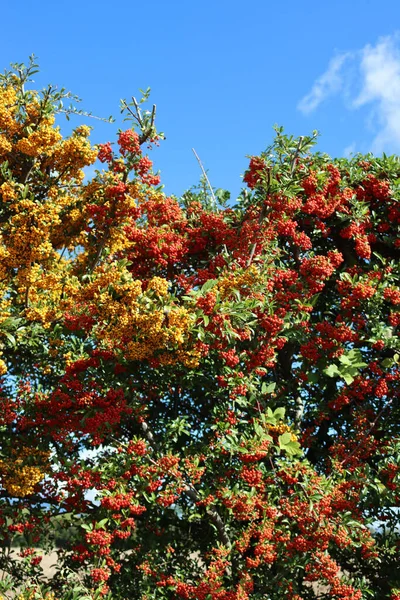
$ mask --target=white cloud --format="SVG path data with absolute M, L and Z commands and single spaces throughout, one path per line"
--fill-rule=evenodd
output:
M 347 109 L 356 110 L 368 105 L 370 111 L 366 118 L 367 129 L 372 129 L 374 133 L 374 138 L 369 146 L 374 153 L 379 153 L 383 151 L 398 151 L 400 147 L 400 38 L 399 33 L 379 38 L 375 45 L 369 44 L 357 51 L 343 53 L 336 56 L 331 60 L 326 71 L 315 82 L 310 91 L 298 104 L 298 109 L 306 114 L 316 110 L 323 101 L 332 95 L 340 93 Z
M 342 71 L 345 61 L 351 56 L 350 53 L 343 53 L 332 58 L 327 69 L 315 82 L 310 92 L 299 101 L 298 108 L 303 113 L 307 114 L 313 111 L 329 96 L 340 91 L 343 84 Z
M 400 148 L 400 51 L 397 44 L 398 35 L 381 38 L 375 46 L 367 45 L 361 52 L 360 68 L 362 81 L 361 91 L 353 102 L 355 108 L 368 104 L 372 104 L 374 116 L 379 125 L 380 129 L 373 142 L 372 146 L 373 152 L 381 152 L 388 146 L 394 145 Z

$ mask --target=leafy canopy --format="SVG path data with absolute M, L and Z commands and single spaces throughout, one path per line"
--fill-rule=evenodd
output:
M 0 567 L 6 574 L 0 583 L 4 596 L 19 589 L 20 598 L 96 599 L 291 600 L 332 598 L 337 600 L 398 599 L 399 507 L 399 344 L 400 164 L 397 157 L 336 159 L 311 151 L 316 135 L 294 139 L 277 127 L 274 143 L 261 156 L 253 156 L 244 177 L 246 187 L 233 206 L 224 190 L 211 194 L 206 184 L 186 192 L 181 199 L 165 195 L 145 149 L 159 143 L 154 108 L 147 110 L 148 90 L 141 101 L 121 103 L 129 128 L 120 131 L 116 142 L 91 146 L 89 126 L 79 125 L 65 138 L 55 120 L 59 114 L 79 114 L 78 109 L 63 106 L 70 93 L 51 87 L 39 92 L 29 86 L 37 65 L 15 65 L 0 78 L 0 373 L 0 537 L 3 546 Z M 41 567 L 41 554 L 53 548 L 55 531 L 69 530 L 54 575 L 46 580 Z M 96 164 L 94 177 L 85 180 L 84 168 Z M 20 553 L 10 552 L 10 543 L 20 543 Z

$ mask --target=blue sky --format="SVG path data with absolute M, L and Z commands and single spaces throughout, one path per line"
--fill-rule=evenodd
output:
M 230 189 L 235 197 L 241 187 L 241 177 L 247 165 L 246 155 L 259 153 L 272 141 L 274 124 L 283 125 L 288 133 L 299 135 L 320 129 L 319 149 L 339 157 L 350 152 L 400 152 L 400 4 L 398 0 L 334 0 L 330 2 L 282 0 L 278 2 L 225 0 L 122 2 L 71 0 L 67 3 L 22 0 L 2 5 L 2 30 L 0 46 L 0 71 L 13 62 L 25 62 L 31 53 L 38 55 L 41 71 L 36 78 L 37 87 L 52 82 L 72 91 L 83 99 L 81 108 L 102 116 L 114 115 L 117 119 L 114 125 L 93 121 L 93 142 L 113 141 L 117 128 L 125 127 L 119 115 L 119 100 L 139 94 L 139 88 L 152 87 L 152 100 L 157 104 L 158 128 L 166 133 L 167 140 L 152 155 L 156 168 L 160 170 L 166 192 L 178 195 L 198 181 L 201 173 L 191 148 L 195 148 L 208 171 L 212 186 Z M 60 125 L 67 131 L 69 125 L 61 119 Z

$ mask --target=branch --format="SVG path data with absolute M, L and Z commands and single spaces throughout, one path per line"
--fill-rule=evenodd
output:
M 141 145 L 146 142 L 149 137 L 154 133 L 154 124 L 156 112 L 156 106 L 157 105 L 153 104 L 151 116 L 150 123 L 146 130 L 143 130 L 142 134 L 139 138 L 139 144 Z
M 258 225 L 262 225 L 261 224 L 265 217 L 267 212 L 267 208 L 265 204 L 266 203 L 264 203 L 260 212 L 258 220 Z M 247 268 L 251 265 L 255 252 L 257 245 L 257 240 L 252 246 L 249 258 L 247 262 Z M 267 187 L 266 194 L 268 195 L 269 193 L 271 181 L 271 170 L 272 169 L 268 168 L 267 183 Z
M 98 264 L 101 258 L 102 253 L 105 247 L 108 237 L 108 231 L 104 231 L 103 236 L 100 242 L 95 256 L 93 260 L 91 265 L 88 268 L 88 273 L 92 273 Z
M 290 175 L 293 176 L 295 168 L 296 162 L 297 157 L 298 157 L 301 150 L 304 137 L 300 136 L 296 150 L 292 158 L 290 171 Z M 247 268 L 251 265 L 257 245 L 257 241 L 252 246 L 249 258 L 247 264 Z M 266 212 L 265 205 L 263 205 L 258 221 L 259 226 L 260 225 L 265 216 Z M 271 169 L 268 170 L 267 196 L 269 192 L 271 180 Z
M 320 425 L 316 435 L 316 442 L 312 446 L 307 449 L 306 456 L 307 460 L 313 465 L 315 466 L 332 444 L 332 439 L 328 432 L 331 426 L 331 418 L 327 417 Z
M 151 118 L 150 124 L 150 128 L 152 128 L 154 126 L 156 111 L 156 106 L 157 105 L 153 104 Z
M 192 150 L 197 160 L 202 171 L 203 175 L 205 178 L 211 193 L 215 206 L 217 206 L 217 202 L 211 185 L 205 170 L 201 161 L 194 148 L 192 148 Z
M 297 147 L 292 159 L 291 165 L 291 169 L 290 173 L 292 177 L 293 176 L 296 164 L 296 160 L 301 150 L 301 147 L 304 137 L 300 135 Z
M 294 424 L 297 429 L 300 429 L 305 407 L 303 398 L 301 397 L 295 377 L 294 377 L 292 365 L 293 365 L 294 357 L 298 351 L 298 345 L 295 341 L 290 341 L 285 344 L 285 346 L 277 352 L 278 365 L 279 365 L 283 379 L 288 383 L 289 388 L 289 392 L 293 393 L 293 397 L 295 402 L 294 415 Z
M 88 268 L 89 273 L 92 273 L 98 264 L 101 259 L 102 254 L 107 242 L 109 241 L 111 228 L 113 226 L 115 218 L 116 204 L 115 200 L 114 200 L 109 212 L 111 220 L 111 222 L 106 225 L 95 256 L 91 264 Z M 126 176 L 123 181 L 126 182 Z
M 136 112 L 136 116 L 133 112 L 134 111 L 130 111 L 133 116 L 135 116 L 136 119 L 141 127 L 143 126 L 143 122 L 140 108 L 135 97 L 132 97 L 132 100 L 134 104 Z
M 297 429 L 300 429 L 301 424 L 303 417 L 305 407 L 303 399 L 302 399 L 300 393 L 296 398 L 295 402 L 296 404 L 296 408 L 294 418 L 294 424 Z
M 135 111 L 132 110 L 125 100 L 121 100 L 122 110 L 127 110 L 131 116 L 137 123 L 141 131 L 141 135 L 139 137 L 139 145 L 142 145 L 151 136 L 154 131 L 154 125 L 156 113 L 156 106 L 157 105 L 153 104 L 152 111 L 150 119 L 150 124 L 146 126 L 147 119 L 143 120 L 141 110 L 137 101 L 135 97 L 132 97 L 132 101 L 135 107 Z
M 155 439 L 153 434 L 150 429 L 148 425 L 145 421 L 142 421 L 141 426 L 143 431 L 146 438 L 153 447 L 154 449 L 158 449 L 156 440 Z
M 220 539 L 222 543 L 230 548 L 232 547 L 231 541 L 227 533 L 225 525 L 220 515 L 215 509 L 207 507 L 206 512 L 209 517 L 211 521 L 216 527 L 218 531 Z M 188 497 L 196 503 L 201 501 L 201 497 L 195 488 L 187 486 L 184 491 Z
M 366 442 L 368 436 L 373 430 L 384 413 L 393 402 L 393 398 L 390 398 L 387 403 L 380 411 L 372 423 L 369 429 L 365 433 L 363 438 L 356 446 L 351 453 L 340 462 L 340 466 L 346 463 L 350 458 L 356 454 L 356 452 L 362 448 Z
M 156 113 L 156 104 L 153 104 L 151 116 L 149 125 L 147 125 L 147 118 L 143 121 L 141 110 L 137 101 L 135 97 L 132 97 L 132 100 L 135 107 L 136 113 L 132 111 L 125 101 L 124 102 L 125 107 L 135 119 L 137 121 L 142 133 L 139 138 L 139 144 L 141 145 L 147 141 L 147 140 L 152 134 L 154 130 L 154 126 Z
M 210 520 L 215 526 L 218 532 L 220 540 L 223 544 L 231 548 L 232 544 L 226 529 L 225 524 L 216 509 L 207 507 L 206 512 Z M 201 496 L 194 486 L 186 483 L 184 486 L 184 492 L 192 501 L 196 503 L 201 501 Z M 146 422 L 147 421 L 142 421 L 141 426 L 146 438 L 154 449 L 158 449 L 158 445 L 151 430 Z M 158 464 L 150 457 L 148 457 L 153 464 Z M 173 476 L 175 475 L 169 470 L 167 472 Z
M 32 494 L 22 497 L 17 497 L 9 493 L 5 490 L 0 490 L 0 498 L 7 499 L 15 500 L 16 498 L 25 502 L 29 502 L 31 504 L 45 504 L 57 506 L 61 507 L 59 502 L 53 498 L 49 497 L 44 498 L 36 494 Z
M 21 180 L 20 183 L 25 184 L 26 184 L 29 178 L 30 174 L 31 174 L 36 162 L 34 158 L 33 160 L 28 160 L 22 168 L 21 176 Z

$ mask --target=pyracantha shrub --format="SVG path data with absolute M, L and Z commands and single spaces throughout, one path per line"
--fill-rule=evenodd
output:
M 205 188 L 193 189 L 180 198 L 166 196 L 145 151 L 163 137 L 155 131 L 155 110 L 143 111 L 140 103 L 122 104 L 128 122 L 115 141 L 92 147 L 89 126 L 79 125 L 65 138 L 56 122 L 58 115 L 79 112 L 62 106 L 68 93 L 50 87 L 41 92 L 29 88 L 35 64 L 17 66 L 0 77 L 0 368 L 2 379 L 0 395 L 0 537 L 2 544 L 0 589 L 27 598 L 60 599 L 317 600 L 394 600 L 399 597 L 399 358 L 400 290 L 399 283 L 400 163 L 397 157 L 334 159 L 311 150 L 316 136 L 293 139 L 277 129 L 274 143 L 261 156 L 251 157 L 244 188 L 236 203 L 218 203 L 229 195 L 220 189 L 210 196 Z M 40 558 L 53 547 L 62 536 L 55 573 L 46 580 Z M 84 168 L 96 164 L 95 176 L 85 179 Z

